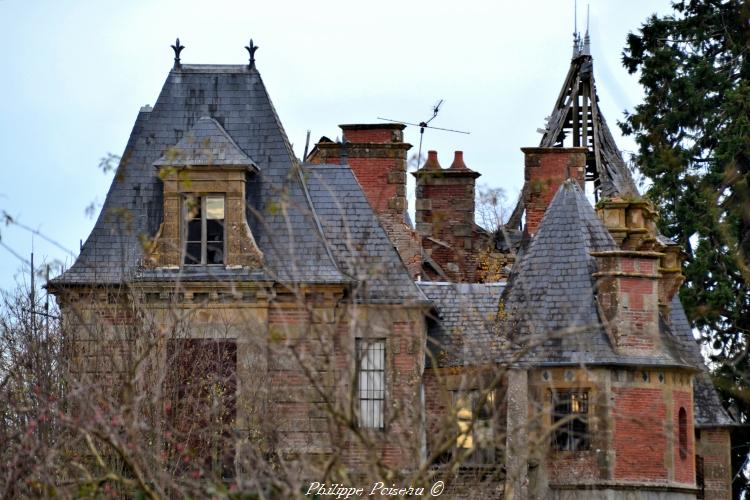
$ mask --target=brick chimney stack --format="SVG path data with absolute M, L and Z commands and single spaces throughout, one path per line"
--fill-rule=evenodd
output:
M 671 301 L 685 279 L 682 273 L 682 249 L 677 243 L 659 235 L 656 223 L 658 218 L 658 212 L 650 201 L 637 197 L 625 198 L 602 199 L 597 205 L 597 213 L 620 248 L 631 253 L 650 253 L 659 257 L 658 264 L 658 271 L 659 277 L 658 284 L 659 306 L 664 316 L 669 317 Z
M 663 254 L 651 251 L 639 251 L 618 250 L 614 251 L 592 253 L 597 259 L 599 271 L 593 275 L 596 279 L 597 301 L 604 320 L 613 336 L 616 350 L 621 353 L 635 355 L 651 355 L 658 354 L 660 349 L 659 330 L 659 307 L 660 283 L 659 262 Z
M 342 143 L 328 142 L 319 142 L 306 160 L 311 163 L 324 164 L 335 164 L 346 163 L 350 166 L 370 204 L 410 273 L 415 278 L 421 270 L 421 252 L 418 235 L 405 223 L 407 211 L 406 185 L 407 153 L 412 146 L 402 141 L 405 125 L 397 123 L 383 123 L 381 124 L 361 124 L 339 125 L 343 133 Z
M 525 158 L 525 168 L 524 173 L 525 179 L 524 196 L 525 218 L 525 233 L 530 236 L 534 235 L 548 206 L 560 186 L 566 179 L 571 178 L 578 182 L 581 188 L 584 189 L 584 177 L 587 148 L 580 147 L 570 148 L 547 148 L 535 147 L 533 148 L 522 148 Z
M 436 151 L 429 151 L 424 165 L 418 171 L 413 173 L 417 180 L 416 197 L 416 229 L 422 237 L 422 247 L 429 257 L 440 267 L 444 274 L 454 281 L 471 281 L 475 279 L 477 268 L 475 247 L 474 215 L 475 207 L 475 183 L 480 174 L 469 169 L 464 163 L 462 151 L 456 151 L 453 163 L 449 168 L 443 169 L 439 163 Z

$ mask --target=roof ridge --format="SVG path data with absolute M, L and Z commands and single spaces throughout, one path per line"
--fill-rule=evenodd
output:
M 260 83 L 260 87 L 269 105 L 272 116 L 278 129 L 281 134 L 284 144 L 291 160 L 299 166 L 300 163 L 296 156 L 283 126 L 273 103 L 264 83 L 263 79 L 259 72 L 254 69 L 254 70 Z
M 236 148 L 242 153 L 252 160 L 236 142 L 234 139 L 218 121 L 212 117 L 207 115 L 205 115 L 197 119 L 193 129 L 201 120 L 208 120 L 214 124 L 224 135 L 232 145 Z

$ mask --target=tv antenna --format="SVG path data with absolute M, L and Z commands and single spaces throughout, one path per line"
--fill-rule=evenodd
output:
M 423 137 L 424 132 L 426 128 L 431 129 L 455 133 L 470 134 L 470 132 L 452 129 L 429 126 L 429 123 L 437 117 L 441 106 L 444 102 L 444 99 L 440 99 L 432 108 L 432 116 L 425 121 L 422 121 L 418 123 L 414 123 L 380 117 L 376 119 L 407 125 L 416 126 L 420 128 L 420 134 L 417 163 L 417 168 L 419 168 L 421 161 L 421 156 Z

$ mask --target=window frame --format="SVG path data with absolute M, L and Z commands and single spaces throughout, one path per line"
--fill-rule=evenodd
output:
M 226 193 L 182 193 L 181 200 L 181 257 L 180 261 L 182 266 L 225 266 L 227 263 L 226 259 L 227 253 L 226 206 Z M 218 263 L 208 263 L 208 229 L 207 198 L 221 198 L 223 210 L 223 219 L 221 219 L 222 237 L 221 244 L 222 262 Z M 194 219 L 189 219 L 189 212 L 188 203 L 190 199 L 199 200 L 200 204 L 201 237 L 200 241 L 201 247 L 199 262 L 186 262 L 188 255 L 188 243 L 195 242 L 189 239 L 189 222 Z
M 453 448 L 457 452 L 471 450 L 470 454 L 463 458 L 462 466 L 483 466 L 496 464 L 499 456 L 495 444 L 497 430 L 496 426 L 497 404 L 497 391 L 493 389 L 488 391 L 478 389 L 453 391 L 453 405 L 456 411 L 456 424 L 458 428 L 458 434 Z M 462 414 L 462 410 L 468 410 L 469 415 Z
M 367 429 L 379 431 L 384 431 L 386 427 L 387 378 L 387 338 L 370 338 L 356 337 L 355 342 L 355 374 L 354 378 L 357 402 L 356 408 L 357 426 L 362 429 Z M 363 368 L 363 361 L 370 358 L 363 357 L 366 349 L 371 349 L 378 346 L 383 346 L 376 350 L 382 353 L 381 368 Z M 372 374 L 379 377 L 381 389 L 368 387 L 363 390 L 361 383 L 363 374 Z M 380 402 L 379 412 L 375 413 L 374 404 L 371 411 L 372 417 L 371 422 L 365 422 L 363 416 L 363 405 L 365 401 Z M 382 397 L 363 397 L 363 391 L 379 391 Z M 369 377 L 364 380 L 376 380 Z
M 591 450 L 591 440 L 590 413 L 591 403 L 590 390 L 586 388 L 571 388 L 550 390 L 551 409 L 550 414 L 551 423 L 550 446 L 553 451 L 573 453 L 584 452 Z M 561 412 L 557 409 L 567 404 L 567 409 Z M 575 441 L 576 437 L 580 437 L 580 441 Z M 563 436 L 565 441 L 562 445 L 561 443 Z M 574 408 L 578 405 L 578 411 Z M 579 405 L 584 406 L 582 410 Z

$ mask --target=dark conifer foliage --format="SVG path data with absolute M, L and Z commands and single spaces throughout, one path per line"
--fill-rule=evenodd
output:
M 726 402 L 737 411 L 742 422 L 747 422 L 750 415 L 750 362 L 747 351 L 750 340 L 750 3 L 742 0 L 685 0 L 674 2 L 672 15 L 650 17 L 637 33 L 629 34 L 623 54 L 623 64 L 632 73 L 637 73 L 645 93 L 644 101 L 620 124 L 624 133 L 634 136 L 638 144 L 638 166 L 651 183 L 647 193 L 662 209 L 661 231 L 682 243 L 687 253 L 684 272 L 687 281 L 680 294 L 693 326 L 699 329 L 711 347 Z M 733 464 L 736 473 L 745 461 L 749 447 L 736 445 L 750 442 L 748 428 L 739 428 L 734 439 Z M 748 489 L 749 479 L 741 473 L 734 483 L 735 496 Z

